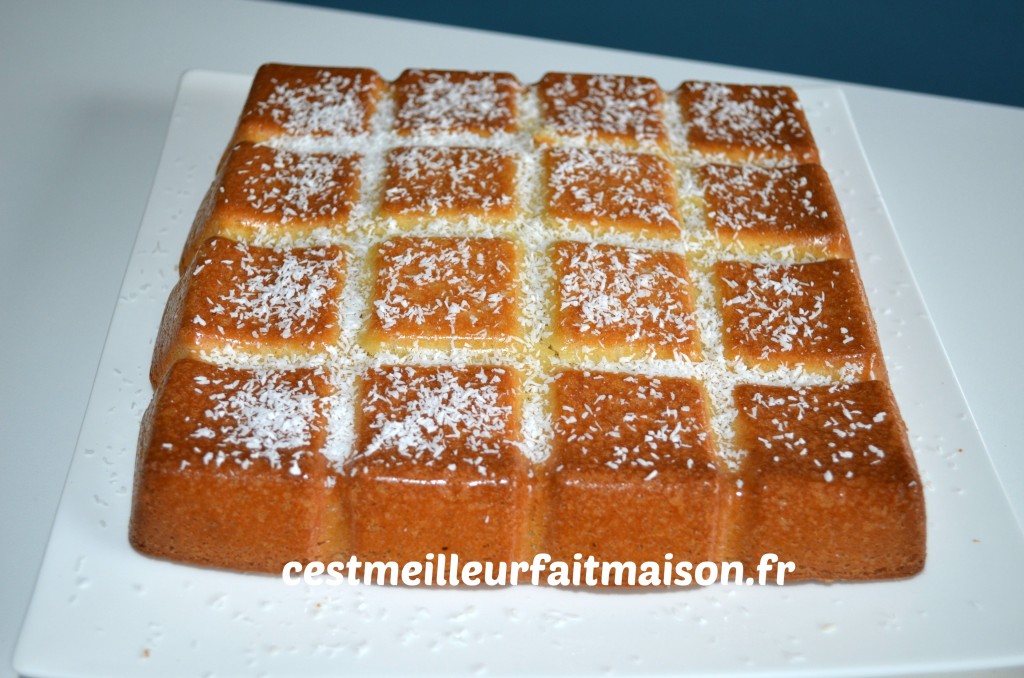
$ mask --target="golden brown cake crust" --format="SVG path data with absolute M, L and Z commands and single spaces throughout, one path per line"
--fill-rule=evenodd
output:
M 749 366 L 773 369 L 780 367 L 800 367 L 807 371 L 839 377 L 877 378 L 886 374 L 880 348 L 867 300 L 854 264 L 849 260 L 830 260 L 805 264 L 758 264 L 734 261 L 719 262 L 715 268 L 715 280 L 723 322 L 723 341 L 726 357 L 738 359 Z
M 714 556 L 717 539 L 719 476 L 704 395 L 698 383 L 688 379 L 574 370 L 558 373 L 553 388 L 553 451 L 547 466 L 547 527 L 544 545 L 554 558 L 571 561 L 577 552 L 604 560 L 661 561 L 667 553 L 697 562 Z
M 382 215 L 393 218 L 400 222 L 414 222 L 429 218 L 452 218 L 474 216 L 488 220 L 507 219 L 514 216 L 517 205 L 515 193 L 516 161 L 510 151 L 464 147 L 399 147 L 388 151 L 386 174 L 380 211 Z
M 339 300 L 345 280 L 346 251 L 340 247 L 277 249 L 257 247 L 222 238 L 212 238 L 204 243 L 190 267 L 176 284 L 162 320 L 156 343 L 150 377 L 153 384 L 157 384 L 173 363 L 185 357 L 200 357 L 203 352 L 225 350 L 254 354 L 292 356 L 309 355 L 336 343 L 339 335 Z
M 363 346 L 373 353 L 379 348 L 437 347 L 441 348 L 506 346 L 521 341 L 518 248 L 513 240 L 505 238 L 431 238 L 397 237 L 381 243 L 375 252 L 373 263 L 375 277 L 370 304 L 370 316 L 363 340 Z
M 536 136 L 539 143 L 553 143 L 574 138 L 605 144 L 617 144 L 629 147 L 660 147 L 667 144 L 668 136 L 662 108 L 665 95 L 655 80 L 642 77 L 586 74 L 549 73 L 542 77 L 537 86 L 541 107 L 541 127 Z
M 340 68 L 303 66 L 280 64 L 264 64 L 257 72 L 242 112 L 233 142 L 244 141 L 263 141 L 275 136 L 348 136 L 365 134 L 370 131 L 371 119 L 388 84 L 373 70 L 361 68 Z
M 725 245 L 738 245 L 741 250 L 750 252 L 771 251 L 792 252 L 793 256 L 814 256 L 820 258 L 848 258 L 853 256 L 843 215 L 827 174 L 820 165 L 802 165 L 779 168 L 707 164 L 697 168 L 708 225 Z
M 361 157 L 357 154 L 295 153 L 242 142 L 231 149 L 198 211 L 181 258 L 180 271 L 184 272 L 205 240 L 210 237 L 221 236 L 245 242 L 283 241 L 309 235 L 317 229 L 337 228 L 347 224 L 359 198 Z
M 925 517 L 921 483 L 902 419 L 890 390 L 884 382 L 872 381 L 849 384 L 801 388 L 741 385 L 734 390 L 739 413 L 736 424 L 737 443 L 748 455 L 742 466 L 743 498 L 738 503 L 743 529 L 732 548 L 750 563 L 762 553 L 772 552 L 797 564 L 793 579 L 867 579 L 909 576 L 922 570 L 925 557 Z
M 335 512 L 327 505 L 338 501 L 322 450 L 326 434 L 324 398 L 333 391 L 324 374 L 306 369 L 282 372 L 259 372 L 217 367 L 190 359 L 176 363 L 158 389 L 141 427 L 130 533 L 131 544 L 142 553 L 203 565 L 233 569 L 275 572 L 291 560 L 310 560 L 327 555 L 329 537 L 338 531 L 328 523 Z
M 521 438 L 520 377 L 511 369 L 490 366 L 442 367 L 387 366 L 366 371 L 360 379 L 355 451 L 344 467 L 351 488 L 352 546 L 364 558 L 406 561 L 423 560 L 427 553 L 459 554 L 460 558 L 496 562 L 517 558 L 524 542 L 527 516 L 528 463 L 519 450 Z
M 544 154 L 546 216 L 553 222 L 568 222 L 586 225 L 597 231 L 621 231 L 666 238 L 678 238 L 680 234 L 676 183 L 673 165 L 663 157 L 651 154 L 587 148 L 559 148 L 548 149 Z
M 701 353 L 693 301 L 685 258 L 677 253 L 563 240 L 552 247 L 552 265 L 555 276 L 552 345 L 562 358 L 570 360 L 651 356 L 664 359 L 697 359 Z
M 686 139 L 691 149 L 702 156 L 721 157 L 737 162 L 819 163 L 818 150 L 802 107 L 794 91 L 790 87 L 758 85 L 738 85 L 692 81 L 686 81 L 680 87 L 677 95 L 686 128 Z
M 395 131 L 402 135 L 450 133 L 468 133 L 486 137 L 499 133 L 513 133 L 519 130 L 518 99 L 522 86 L 513 74 L 501 72 L 490 72 L 410 69 L 403 72 L 394 83 L 395 113 Z

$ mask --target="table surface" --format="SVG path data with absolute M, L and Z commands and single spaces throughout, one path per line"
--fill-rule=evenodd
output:
M 4 5 L 0 27 L 0 89 L 4 94 L 0 143 L 0 362 L 0 508 L 5 516 L 0 570 L 7 578 L 0 590 L 0 675 L 9 675 L 11 654 L 43 553 L 120 286 L 153 179 L 181 73 L 196 68 L 249 74 L 265 61 L 371 65 L 390 78 L 409 65 L 513 70 L 526 82 L 549 70 L 654 74 L 669 88 L 685 77 L 728 81 L 773 80 L 798 85 L 840 85 L 847 98 L 866 152 L 931 315 L 1018 518 L 1024 517 L 1024 458 L 1013 436 L 1022 413 L 1022 356 L 1014 340 L 1024 333 L 1024 316 L 1014 310 L 1023 291 L 1017 258 L 1024 245 L 1024 214 L 1019 207 L 1019 193 L 1024 184 L 1024 110 L 717 65 L 294 6 L 232 0 L 221 2 L 142 3 L 112 0 L 66 3 L 48 1 Z M 409 54 L 425 55 L 417 64 Z

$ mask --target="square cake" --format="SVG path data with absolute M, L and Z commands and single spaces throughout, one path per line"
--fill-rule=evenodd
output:
M 448 347 L 485 347 L 507 345 L 521 340 L 519 305 L 519 257 L 517 244 L 508 238 L 429 238 L 395 237 L 378 245 L 374 258 L 375 281 L 372 288 L 370 318 L 362 342 L 370 353 L 383 348 Z
M 747 367 L 764 369 L 789 368 L 841 378 L 873 379 L 884 375 L 885 369 L 872 317 L 858 273 L 850 260 L 827 260 L 805 264 L 761 264 L 733 261 L 721 261 L 715 268 L 715 280 L 723 322 L 723 343 L 726 357 L 738 360 Z
M 544 152 L 544 164 L 546 173 L 545 208 L 547 217 L 554 223 L 580 224 L 596 231 L 621 231 L 667 238 L 679 238 L 680 231 L 675 173 L 670 162 L 658 155 L 589 148 L 556 148 Z
M 875 580 L 913 576 L 925 566 L 925 496 L 905 426 L 887 380 L 885 361 L 842 208 L 841 168 L 825 168 L 801 102 L 790 87 L 685 81 L 669 92 L 647 76 L 549 72 L 531 86 L 501 71 L 406 70 L 391 83 L 370 69 L 271 64 L 261 68 L 183 250 L 179 274 L 159 329 L 151 371 L 155 394 L 141 427 L 130 539 L 141 554 L 239 571 L 274 572 L 285 562 L 319 560 L 438 565 L 441 558 L 511 569 L 545 554 L 567 569 L 591 559 L 636 570 L 645 563 L 735 561 L 751 572 L 767 552 L 793 563 L 790 580 Z
M 344 469 L 350 489 L 351 548 L 365 559 L 396 562 L 422 561 L 426 554 L 457 554 L 463 559 L 484 562 L 508 562 L 521 556 L 526 538 L 529 463 L 519 450 L 521 409 L 519 379 L 514 370 L 498 367 L 430 367 L 386 366 L 366 371 L 360 379 L 355 449 Z
M 394 83 L 395 113 L 395 131 L 404 136 L 466 133 L 486 137 L 501 133 L 513 133 L 519 130 L 518 101 L 522 87 L 514 75 L 507 73 L 409 69 L 402 73 Z
M 483 148 L 453 147 L 400 147 L 389 150 L 380 210 L 382 215 L 405 224 L 429 218 L 457 219 L 473 217 L 491 221 L 511 218 L 516 212 L 515 182 L 516 162 L 512 152 Z
M 259 142 L 283 136 L 288 137 L 310 136 L 342 138 L 369 134 L 371 120 L 388 85 L 374 70 L 362 68 L 317 67 L 281 64 L 264 64 L 257 72 L 236 129 L 234 140 Z
M 536 88 L 541 107 L 541 126 L 536 135 L 539 142 L 556 144 L 573 140 L 581 140 L 586 143 L 632 147 L 660 147 L 668 143 L 668 134 L 663 110 L 664 94 L 656 81 L 642 77 L 573 73 L 549 73 L 542 77 Z
M 748 454 L 742 465 L 743 497 L 737 503 L 740 523 L 745 528 L 734 546 L 736 555 L 751 564 L 767 551 L 798 564 L 793 578 L 848 579 L 900 577 L 912 574 L 923 568 L 925 520 L 921 484 L 907 435 L 891 392 L 882 381 L 865 381 L 856 383 L 795 388 L 778 386 L 740 385 L 733 392 L 739 414 L 736 423 L 737 444 Z
M 810 164 L 776 168 L 714 164 L 709 163 L 696 169 L 704 205 L 707 224 L 726 248 L 752 253 L 779 251 L 791 252 L 793 256 L 821 258 L 852 258 L 852 251 L 841 209 L 827 174 L 820 165 Z
M 331 469 L 325 456 L 327 397 L 334 391 L 325 372 L 308 369 L 285 371 L 232 369 L 188 359 L 177 361 L 160 384 L 142 423 L 134 487 L 130 535 L 132 546 L 151 555 L 208 566 L 276 573 L 292 560 L 308 561 L 330 556 L 338 547 L 341 502 Z
M 716 557 L 721 477 L 713 450 L 714 442 L 702 390 L 696 382 L 681 378 L 568 370 L 556 376 L 552 395 L 553 445 L 547 473 L 545 549 L 555 559 L 571 563 L 576 553 L 606 561 L 630 562 L 661 561 L 670 553 L 675 559 L 698 562 Z
M 817 163 L 819 159 L 817 148 L 803 109 L 796 94 L 791 88 L 782 86 L 742 85 L 688 81 L 679 88 L 678 99 L 686 131 L 686 142 L 692 152 L 706 159 L 722 158 L 730 161 L 774 164 Z
M 552 312 L 552 348 L 565 360 L 604 359 L 650 356 L 665 359 L 696 360 L 700 355 L 696 316 L 685 258 L 679 253 L 563 240 L 553 246 L 552 263 L 556 281 Z

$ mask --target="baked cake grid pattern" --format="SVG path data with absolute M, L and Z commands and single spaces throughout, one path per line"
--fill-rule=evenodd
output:
M 831 374 L 816 374 L 797 367 L 760 368 L 726 356 L 722 315 L 718 308 L 714 269 L 720 261 L 740 261 L 768 267 L 828 259 L 821 253 L 788 246 L 746 250 L 722 241 L 707 226 L 696 169 L 708 161 L 734 163 L 728 157 L 701 157 L 688 147 L 680 104 L 674 93 L 664 93 L 658 108 L 665 125 L 664 143 L 632 147 L 597 137 L 546 135 L 537 85 L 525 87 L 516 95 L 518 132 L 498 131 L 486 136 L 467 132 L 411 132 L 408 126 L 397 132 L 394 90 L 384 92 L 372 117 L 369 134 L 352 136 L 274 136 L 261 143 L 271 148 L 298 153 L 337 153 L 357 156 L 360 178 L 359 196 L 345 223 L 296 235 L 249 236 L 247 243 L 270 247 L 335 246 L 344 248 L 347 263 L 338 316 L 340 328 L 337 344 L 319 353 L 287 358 L 226 347 L 200 351 L 199 358 L 217 365 L 258 369 L 325 368 L 335 390 L 328 398 L 328 435 L 323 454 L 339 469 L 356 450 L 360 376 L 399 366 L 491 366 L 515 371 L 521 388 L 520 449 L 531 463 L 529 476 L 551 456 L 554 428 L 551 401 L 555 381 L 562 370 L 637 375 L 643 378 L 687 378 L 698 382 L 706 399 L 718 473 L 732 485 L 730 491 L 742 497 L 744 480 L 737 474 L 744 454 L 734 443 L 734 425 L 738 412 L 732 393 L 738 385 L 829 386 L 885 376 L 868 374 L 852 362 Z M 514 241 L 519 254 L 518 299 L 521 333 L 511 342 L 495 342 L 491 347 L 388 345 L 388 341 L 367 344 L 367 319 L 374 314 L 375 253 L 382 243 L 397 238 L 502 238 Z M 565 241 L 675 255 L 685 260 L 697 347 L 690 357 L 681 353 L 666 359 L 647 354 L 588 356 L 585 351 L 559 355 L 550 347 L 556 285 L 553 259 L 556 243 Z M 545 213 L 546 152 L 649 153 L 671 168 L 678 205 L 674 215 L 680 225 L 674 234 L 625 231 L 550 218 Z M 491 219 L 484 215 L 429 216 L 406 220 L 381 215 L 389 152 L 403 148 L 459 148 L 506 153 L 515 159 L 514 214 Z M 786 165 L 771 159 L 760 159 L 759 166 Z
M 695 378 L 702 383 L 710 398 L 713 426 L 725 464 L 735 466 L 737 452 L 730 446 L 734 408 L 730 390 L 739 383 L 806 385 L 831 383 L 830 379 L 785 368 L 767 371 L 724 360 L 721 341 L 721 324 L 710 271 L 713 261 L 734 259 L 768 264 L 816 260 L 813 256 L 796 257 L 786 250 L 754 254 L 726 250 L 713 238 L 704 221 L 699 189 L 691 173 L 701 160 L 688 153 L 681 112 L 674 96 L 665 96 L 660 108 L 668 134 L 667 150 L 649 147 L 642 150 L 576 137 L 559 137 L 556 144 L 536 143 L 533 136 L 542 126 L 536 87 L 528 87 L 518 97 L 520 131 L 484 137 L 470 133 L 397 134 L 394 130 L 394 96 L 384 94 L 372 119 L 372 132 L 363 138 L 274 137 L 265 142 L 270 147 L 302 153 L 352 153 L 362 156 L 360 199 L 341 235 L 334 229 L 320 229 L 309 238 L 255 238 L 254 244 L 273 246 L 324 244 L 345 245 L 351 252 L 348 284 L 342 295 L 342 331 L 337 352 L 300 362 L 219 352 L 203 353 L 203 359 L 238 366 L 288 367 L 311 364 L 329 366 L 338 388 L 330 457 L 343 460 L 352 440 L 349 411 L 357 406 L 352 385 L 357 375 L 370 368 L 393 364 L 497 363 L 518 369 L 524 377 L 524 452 L 534 461 L 543 461 L 549 455 L 550 423 L 543 415 L 552 378 L 559 368 Z M 524 343 L 535 351 L 423 349 L 409 349 L 397 353 L 381 347 L 372 356 L 361 347 L 373 277 L 367 266 L 371 249 L 394 237 L 506 237 L 521 242 Z M 551 313 L 543 301 L 550 298 L 555 284 L 550 258 L 551 246 L 563 240 L 676 253 L 686 258 L 694 295 L 696 324 L 704 358 L 690 363 L 635 356 L 625 363 L 617 360 L 561 360 L 544 349 Z M 676 170 L 680 226 L 678 236 L 661 238 L 631 233 L 595 232 L 585 226 L 545 219 L 543 155 L 549 148 L 585 148 L 652 154 L 670 161 Z M 513 219 L 489 223 L 477 217 L 429 218 L 406 226 L 379 215 L 388 151 L 418 145 L 509 150 L 517 159 L 516 196 L 520 208 Z

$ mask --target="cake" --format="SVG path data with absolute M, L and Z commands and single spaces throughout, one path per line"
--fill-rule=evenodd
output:
M 328 375 L 313 369 L 275 370 L 239 370 L 185 358 L 175 363 L 160 383 L 141 429 L 130 533 L 131 545 L 144 553 L 200 565 L 272 573 L 293 559 L 310 560 L 327 556 L 338 541 L 341 500 L 328 461 L 322 453 L 326 438 L 327 400 L 332 390 Z
M 208 354 L 276 355 L 312 359 L 333 349 L 340 334 L 338 302 L 344 285 L 347 251 L 342 245 L 301 248 L 266 248 L 219 237 L 208 238 L 201 246 L 171 293 L 157 338 L 150 379 L 155 386 L 177 360 Z
M 370 69 L 269 64 L 261 67 L 183 249 L 176 283 L 159 327 L 151 372 L 155 394 L 141 424 L 130 530 L 131 544 L 143 554 L 190 564 L 253 572 L 278 572 L 288 562 L 361 560 L 411 563 L 441 555 L 490 564 L 529 560 L 541 552 L 560 562 L 739 561 L 751 572 L 766 552 L 796 564 L 789 579 L 872 580 L 912 576 L 924 568 L 926 535 L 923 490 L 841 209 L 797 94 L 789 87 L 685 81 L 670 93 L 649 77 L 551 72 L 529 87 L 508 73 L 408 69 L 391 83 Z
M 357 202 L 360 188 L 359 155 L 351 153 L 293 153 L 243 141 L 230 149 L 220 170 L 200 208 L 181 258 L 180 271 L 184 272 L 204 242 L 211 237 L 220 236 L 256 244 L 264 243 L 278 245 L 307 238 L 318 231 L 336 230 L 348 221 Z
M 736 427 L 739 445 L 750 452 L 739 469 L 745 492 L 735 503 L 735 523 L 740 525 L 729 551 L 749 563 L 767 550 L 798 564 L 794 578 L 857 579 L 914 574 L 923 567 L 923 551 L 908 550 L 906 545 L 924 542 L 922 489 L 907 436 L 889 387 L 881 381 L 863 381 L 829 386 L 788 387 L 745 384 L 736 387 L 734 395 L 739 414 Z
M 525 556 L 528 526 L 529 464 L 517 448 L 521 435 L 521 389 L 518 375 L 513 369 L 491 366 L 393 366 L 368 369 L 359 377 L 355 447 L 343 470 L 350 494 L 351 551 L 364 560 L 405 562 L 422 560 L 426 554 L 458 554 L 462 559 L 483 562 L 507 562 Z M 424 419 L 442 424 L 424 426 Z
M 696 380 L 678 377 L 653 377 L 635 374 L 566 370 L 559 373 L 553 385 L 553 442 L 546 470 L 548 490 L 544 545 L 555 559 L 571 562 L 576 552 L 605 561 L 633 562 L 658 561 L 670 552 L 675 558 L 695 563 L 717 558 L 720 494 L 724 494 L 725 476 L 719 472 L 705 396 Z

